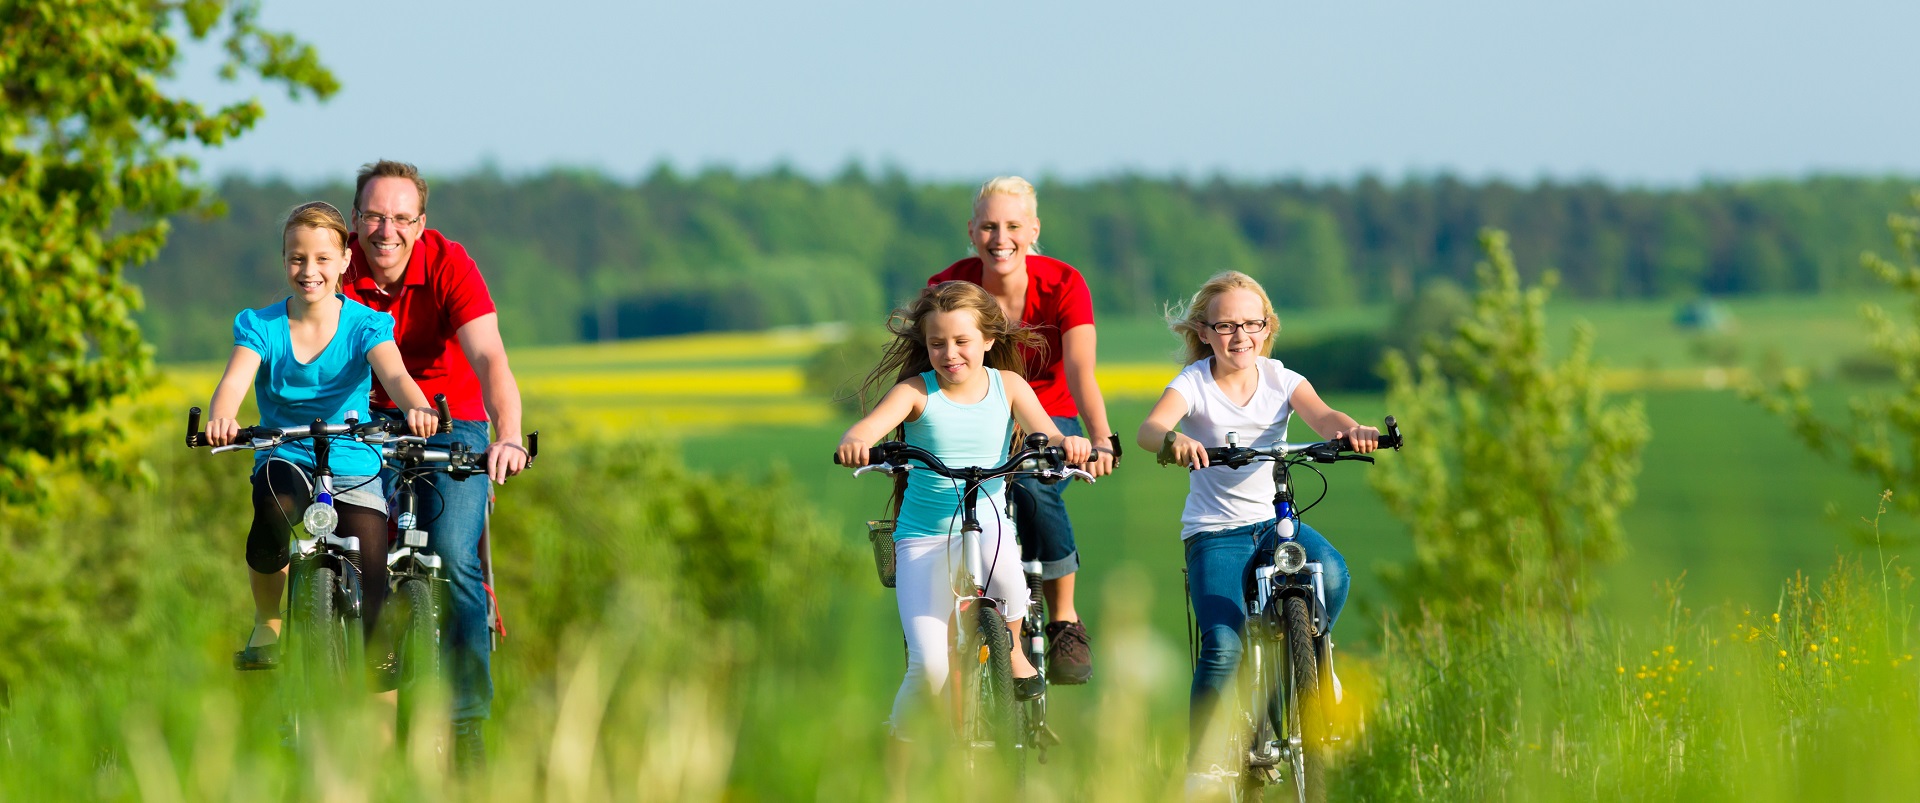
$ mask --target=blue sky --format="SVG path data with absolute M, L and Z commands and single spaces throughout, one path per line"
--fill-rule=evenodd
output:
M 346 86 L 329 104 L 295 103 L 267 90 L 268 117 L 244 139 L 202 157 L 208 172 L 345 180 L 359 163 L 382 157 L 407 159 L 443 176 L 491 164 L 511 174 L 561 165 L 637 177 L 663 160 L 685 170 L 718 163 L 752 171 L 782 162 L 812 174 L 830 174 L 849 162 L 896 166 L 917 177 L 970 180 L 1006 172 L 1075 178 L 1120 172 L 1332 179 L 1450 172 L 1474 178 L 1583 178 L 1656 185 L 1827 172 L 1920 174 L 1920 106 L 1908 97 L 1920 3 L 1854 0 L 1814 3 L 1773 0 L 1341 2 L 978 2 L 961 4 L 715 0 L 693 3 L 265 0 L 264 21 L 313 43 Z M 216 81 L 210 48 L 197 49 L 173 85 L 208 103 L 263 90 Z

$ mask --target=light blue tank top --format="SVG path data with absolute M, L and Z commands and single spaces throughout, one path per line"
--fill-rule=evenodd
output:
M 932 371 L 920 375 L 930 393 L 921 417 L 904 425 L 905 442 L 934 454 L 950 468 L 998 466 L 1006 459 L 1014 425 L 999 370 L 989 369 L 990 390 L 980 402 L 963 405 L 952 401 L 940 387 Z M 926 471 L 910 471 L 895 531 L 895 539 L 959 535 L 962 524 L 963 483 Z M 1003 478 L 983 484 L 976 504 L 976 516 L 984 522 L 1005 514 Z

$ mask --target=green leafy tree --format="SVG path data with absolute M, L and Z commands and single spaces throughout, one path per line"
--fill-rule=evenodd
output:
M 1872 252 L 1863 253 L 1860 261 L 1870 274 L 1885 286 L 1888 297 L 1905 301 L 1905 315 L 1898 315 L 1877 304 L 1864 304 L 1862 313 L 1871 331 L 1871 348 L 1892 368 L 1896 393 L 1864 393 L 1853 397 L 1845 421 L 1839 423 L 1822 416 L 1807 393 L 1811 379 L 1803 369 L 1788 369 L 1772 387 L 1747 389 L 1747 395 L 1788 420 L 1795 434 L 1814 451 L 1829 456 L 1843 455 L 1854 470 L 1871 477 L 1883 488 L 1892 490 L 1894 503 L 1907 512 L 1920 512 L 1920 460 L 1920 215 L 1895 213 L 1887 219 L 1897 250 L 1892 260 Z M 1920 193 L 1913 193 L 1910 203 L 1920 211 Z
M 246 73 L 285 87 L 292 95 L 330 96 L 338 87 L 309 46 L 257 26 L 258 4 L 236 0 L 0 0 L 0 501 L 34 499 L 45 491 L 36 479 L 50 464 L 68 461 L 98 476 L 123 476 L 128 469 L 111 449 L 119 430 L 103 413 L 109 403 L 138 388 L 149 372 L 150 352 L 133 317 L 143 302 L 122 271 L 155 258 L 168 236 L 167 216 L 184 211 L 218 211 L 210 196 L 192 178 L 196 164 L 178 149 L 188 142 L 215 148 L 252 127 L 263 114 L 259 102 L 250 100 L 212 110 L 164 93 L 160 81 L 173 75 L 179 53 L 174 32 L 183 31 L 195 41 L 221 36 L 227 57 L 220 74 L 230 80 Z
M 1591 331 L 1579 326 L 1570 352 L 1556 363 L 1548 354 L 1544 305 L 1557 278 L 1549 271 L 1539 285 L 1523 289 L 1503 232 L 1486 229 L 1479 238 L 1486 258 L 1476 269 L 1479 286 L 1471 312 L 1453 327 L 1451 340 L 1429 340 L 1414 366 L 1397 350 L 1387 354 L 1388 403 L 1406 428 L 1409 442 L 1403 454 L 1382 462 L 1372 476 L 1389 508 L 1411 526 L 1416 558 L 1395 571 L 1408 606 L 1420 605 L 1447 619 L 1465 619 L 1484 607 L 1524 605 L 1569 616 L 1592 598 L 1591 568 L 1620 549 L 1618 513 L 1632 501 L 1648 428 L 1639 402 L 1609 403 L 1590 359 Z

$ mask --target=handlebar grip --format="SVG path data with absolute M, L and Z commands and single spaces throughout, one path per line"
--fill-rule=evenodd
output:
M 185 435 L 185 442 L 188 448 L 193 448 L 206 445 L 207 441 L 200 429 L 202 413 L 202 409 L 196 406 L 190 408 Z
M 528 462 L 529 466 L 537 456 L 539 449 L 539 431 L 536 430 L 528 434 L 526 438 L 527 444 Z
M 438 434 L 452 434 L 452 420 L 448 404 L 444 394 L 437 394 L 434 398 L 434 405 L 437 411 L 439 422 Z
M 1384 420 L 1387 432 L 1380 440 L 1380 447 L 1399 449 L 1402 444 L 1402 438 L 1398 428 L 1397 422 L 1393 416 L 1389 415 Z

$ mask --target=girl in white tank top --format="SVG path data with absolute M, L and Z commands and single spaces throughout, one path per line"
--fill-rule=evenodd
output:
M 1062 437 L 1019 372 L 1018 345 L 1036 336 L 1010 323 L 992 296 L 975 283 L 952 281 L 926 289 L 912 305 L 896 312 L 889 323 L 896 336 L 881 364 L 868 376 L 868 382 L 897 380 L 869 413 L 847 431 L 835 452 L 838 464 L 855 468 L 867 463 L 870 448 L 904 424 L 908 441 L 928 450 L 952 468 L 998 465 L 1006 455 L 1013 421 L 1065 448 L 1069 462 L 1084 463 L 1091 455 L 1091 443 L 1083 437 Z M 949 580 L 959 549 L 947 549 L 958 534 L 957 493 L 950 481 L 914 471 L 905 490 L 898 521 L 895 561 L 897 602 L 908 645 L 908 670 L 895 698 L 891 723 L 898 733 L 942 691 L 948 675 L 948 620 L 955 598 Z M 983 527 L 979 552 L 989 563 L 980 574 L 988 579 L 987 595 L 1010 603 L 1006 613 L 1016 644 L 1028 599 L 1015 544 L 998 487 L 982 492 L 977 516 Z M 1032 694 L 1041 686 L 1036 671 L 1016 649 L 1012 657 L 1017 690 Z

